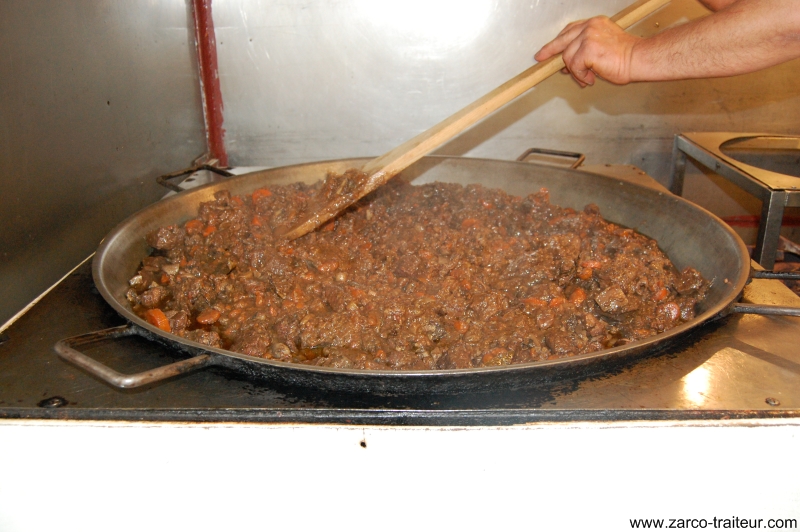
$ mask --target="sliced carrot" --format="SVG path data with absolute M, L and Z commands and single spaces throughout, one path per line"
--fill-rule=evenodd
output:
M 574 290 L 570 296 L 569 301 L 573 304 L 577 306 L 581 304 L 585 301 L 587 296 L 586 291 L 579 287 Z
M 462 334 L 467 332 L 469 328 L 469 325 L 465 322 L 461 320 L 454 320 L 453 325 L 457 332 L 461 333 Z
M 367 295 L 365 291 L 354 287 L 349 287 L 348 290 L 352 296 L 358 299 L 362 299 L 366 297 L 366 295 Z
M 256 215 L 252 217 L 251 221 L 251 225 L 256 226 L 262 226 L 262 218 Z
M 587 260 L 580 263 L 581 267 L 594 269 L 599 268 L 603 265 L 600 261 L 594 260 Z
M 335 230 L 336 228 L 336 220 L 331 220 L 323 225 L 320 229 L 321 231 L 326 232 L 331 232 Z
M 201 232 L 204 228 L 204 224 L 201 220 L 197 219 L 189 220 L 185 225 L 185 229 L 188 234 L 196 234 Z
M 474 227 L 478 225 L 478 220 L 474 218 L 467 218 L 462 221 L 461 226 L 462 229 L 466 229 L 472 227 Z
M 562 297 L 555 297 L 549 302 L 549 306 L 552 308 L 559 306 L 565 303 L 566 299 Z
M 216 226 L 213 225 L 209 225 L 203 230 L 202 234 L 206 237 L 210 235 L 216 231 L 217 230 Z
M 506 349 L 497 347 L 499 348 L 494 348 L 485 353 L 482 358 L 482 363 L 485 365 L 489 365 L 494 363 L 497 358 L 507 355 L 508 351 Z
M 209 325 L 215 323 L 221 316 L 221 312 L 213 308 L 208 308 L 199 314 L 196 319 L 197 322 L 205 325 Z
M 160 280 L 160 283 L 163 285 L 168 283 L 169 281 L 169 277 L 166 273 L 162 273 Z
M 259 199 L 269 197 L 272 195 L 271 191 L 265 188 L 255 190 L 252 194 L 252 199 L 255 201 Z
M 169 320 L 161 309 L 148 309 L 145 313 L 145 317 L 148 322 L 149 323 L 166 332 L 171 332 L 171 328 Z
M 666 288 L 662 288 L 656 292 L 652 298 L 656 301 L 661 301 L 665 299 L 669 294 L 669 290 Z
M 588 280 L 592 278 L 594 270 L 592 268 L 584 267 L 579 270 L 577 276 L 582 280 Z

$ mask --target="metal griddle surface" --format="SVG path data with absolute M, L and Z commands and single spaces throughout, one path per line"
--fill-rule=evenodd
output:
M 121 391 L 112 388 L 58 358 L 52 348 L 58 339 L 122 324 L 122 320 L 94 289 L 88 261 L 64 280 L 0 337 L 0 418 L 196 421 L 305 422 L 415 425 L 502 425 L 543 421 L 764 418 L 800 416 L 800 318 L 739 315 L 699 328 L 696 334 L 667 351 L 602 376 L 511 392 L 500 390 L 493 394 L 413 397 L 370 397 L 332 394 L 299 389 L 275 389 L 264 383 L 218 369 L 201 371 L 141 389 Z M 98 345 L 86 351 L 115 369 L 131 373 L 159 366 L 183 356 L 137 337 Z M 800 306 L 800 300 L 777 281 L 754 281 L 745 291 L 746 302 Z

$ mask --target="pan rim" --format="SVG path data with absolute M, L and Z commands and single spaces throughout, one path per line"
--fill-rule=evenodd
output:
M 133 214 L 122 221 L 103 238 L 93 258 L 92 273 L 95 285 L 102 296 L 126 321 L 167 341 L 172 347 L 184 352 L 205 352 L 251 364 L 264 365 L 278 369 L 303 372 L 307 374 L 347 376 L 360 378 L 403 379 L 413 378 L 424 379 L 463 375 L 500 374 L 525 370 L 545 370 L 591 363 L 622 357 L 628 352 L 632 353 L 655 348 L 660 344 L 669 342 L 703 325 L 728 314 L 733 304 L 740 298 L 749 277 L 749 256 L 746 246 L 739 236 L 717 216 L 702 207 L 683 198 L 597 173 L 579 170 L 557 169 L 564 172 L 586 174 L 618 184 L 644 194 L 657 195 L 682 204 L 687 208 L 695 209 L 721 227 L 737 246 L 739 257 L 748 257 L 735 280 L 726 279 L 732 296 L 725 298 L 705 310 L 693 319 L 661 333 L 620 346 L 554 360 L 543 360 L 510 365 L 473 368 L 425 370 L 374 370 L 324 367 L 260 358 L 219 348 L 210 347 L 161 330 L 151 325 L 120 303 L 110 290 L 105 279 L 104 261 L 118 238 L 125 235 L 129 226 L 155 205 L 168 205 L 172 202 L 180 202 L 186 195 L 201 195 L 202 191 L 235 181 L 253 180 L 256 175 L 277 171 L 289 171 L 316 166 L 340 165 L 372 160 L 368 157 L 334 159 L 284 166 L 242 174 L 217 183 L 209 183 L 165 198 Z M 433 155 L 425 157 L 421 160 L 440 164 L 447 161 L 481 161 L 491 164 L 542 168 L 551 171 L 552 166 L 533 163 L 492 159 Z

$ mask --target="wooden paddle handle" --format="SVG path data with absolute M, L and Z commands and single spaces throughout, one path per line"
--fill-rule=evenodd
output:
M 559 54 L 526 70 L 438 124 L 366 164 L 362 171 L 370 176 L 377 175 L 370 179 L 370 192 L 419 159 L 469 127 L 532 88 L 545 79 L 559 71 L 565 66 L 562 56 Z M 671 0 L 640 0 L 610 18 L 621 27 L 625 29 L 667 4 Z

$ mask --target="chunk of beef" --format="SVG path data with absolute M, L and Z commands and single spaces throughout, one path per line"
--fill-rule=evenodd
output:
M 171 225 L 169 226 L 163 227 L 149 233 L 146 237 L 147 243 L 152 247 L 158 250 L 171 250 L 179 247 L 183 244 L 183 240 L 185 236 L 185 232 L 183 228 Z

